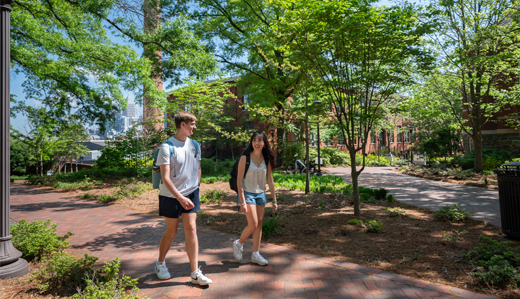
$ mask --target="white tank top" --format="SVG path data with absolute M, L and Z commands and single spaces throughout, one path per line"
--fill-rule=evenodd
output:
M 266 176 L 267 168 L 264 160 L 260 165 L 261 166 L 256 166 L 251 159 L 249 168 L 244 178 L 242 183 L 244 191 L 250 193 L 256 193 L 256 194 L 260 193 L 265 192 L 266 188 Z

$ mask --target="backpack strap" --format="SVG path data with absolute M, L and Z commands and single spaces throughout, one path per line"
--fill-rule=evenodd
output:
M 170 164 L 174 153 L 174 147 L 172 142 L 169 139 L 164 142 L 164 143 L 168 145 L 169 145 L 170 153 Z
M 249 168 L 251 162 L 250 155 L 246 155 L 246 163 L 244 173 L 244 179 L 246 175 Z
M 195 148 L 196 152 L 195 157 L 196 158 L 199 153 L 199 147 L 198 142 L 193 139 L 191 139 Z

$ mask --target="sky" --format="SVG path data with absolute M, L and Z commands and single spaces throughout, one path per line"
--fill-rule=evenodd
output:
M 26 104 L 32 106 L 36 106 L 39 104 L 37 101 L 30 99 L 26 100 L 22 85 L 25 80 L 25 76 L 22 74 L 16 74 L 11 70 L 10 87 L 10 93 L 14 95 L 17 101 L 26 101 Z M 27 118 L 22 115 L 17 115 L 14 119 L 12 116 L 10 120 L 12 126 L 17 130 L 24 134 L 28 133 L 29 128 L 27 122 Z M 125 91 L 122 93 L 127 97 L 129 101 L 135 102 L 135 97 L 133 92 Z M 136 103 L 136 115 L 142 115 L 142 106 Z M 387 0 L 382 0 L 375 5 L 390 5 L 391 1 Z M 123 44 L 127 44 L 124 40 L 118 37 L 114 37 L 114 41 Z M 134 44 L 130 45 L 139 52 L 142 50 L 136 48 Z M 411 0 L 411 2 L 420 3 L 421 0 Z M 164 86 L 168 86 L 165 83 Z

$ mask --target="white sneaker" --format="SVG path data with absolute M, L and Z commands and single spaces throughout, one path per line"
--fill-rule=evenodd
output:
M 158 278 L 158 279 L 163 280 L 170 279 L 171 277 L 171 276 L 165 264 L 166 263 L 160 263 L 156 262 L 155 267 L 155 272 Z
M 201 285 L 207 285 L 212 283 L 212 280 L 202 274 L 202 273 L 199 266 L 199 269 L 195 270 L 191 275 L 191 283 Z
M 260 265 L 267 265 L 268 263 L 269 262 L 258 253 L 253 253 L 251 259 L 252 262 L 257 264 Z
M 239 240 L 237 240 L 233 242 L 233 253 L 236 260 L 240 262 L 242 260 L 243 252 L 243 244 L 240 244 Z

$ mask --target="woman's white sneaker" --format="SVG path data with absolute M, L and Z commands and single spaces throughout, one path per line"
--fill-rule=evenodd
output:
M 155 267 L 155 272 L 158 278 L 158 279 L 163 280 L 170 279 L 171 277 L 171 276 L 165 264 L 166 263 L 160 263 L 156 262 Z
M 236 260 L 240 262 L 242 260 L 243 252 L 243 244 L 240 244 L 239 240 L 237 240 L 233 242 L 233 253 Z
M 267 265 L 268 263 L 269 262 L 258 253 L 256 252 L 252 254 L 251 261 L 259 265 Z
M 207 285 L 212 283 L 212 280 L 202 274 L 202 273 L 199 266 L 199 269 L 196 270 L 192 272 L 191 277 L 191 283 L 201 285 Z

